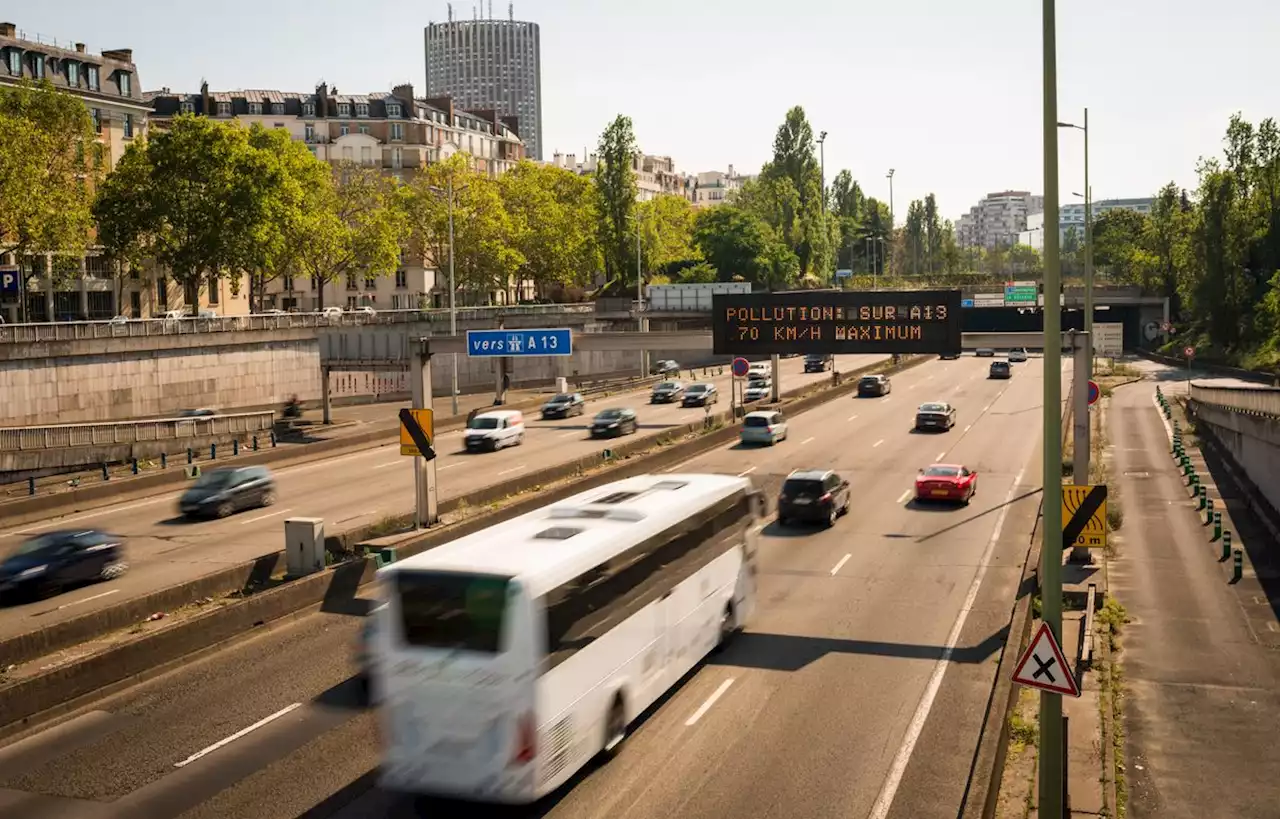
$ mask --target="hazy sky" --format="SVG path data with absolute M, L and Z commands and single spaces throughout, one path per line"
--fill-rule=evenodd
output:
M 895 212 L 932 190 L 945 216 L 957 217 L 987 192 L 1013 188 L 1043 192 L 1041 133 L 1041 3 L 1035 0 L 811 0 L 807 3 L 751 0 L 523 0 L 515 4 L 516 17 L 541 24 L 545 155 L 593 148 L 604 125 L 619 112 L 631 116 L 643 151 L 672 156 L 680 169 L 693 172 L 734 166 L 754 172 L 769 157 L 774 132 L 790 105 L 803 105 L 816 131 L 826 130 L 826 179 L 848 167 L 870 195 L 888 198 L 886 171 L 893 167 Z M 1280 114 L 1274 46 L 1280 27 L 1280 2 L 1268 0 L 1077 0 L 1058 3 L 1059 118 L 1079 120 L 1083 106 L 1090 107 L 1092 180 L 1095 198 L 1146 196 L 1168 179 L 1192 187 L 1197 157 L 1219 152 L 1228 116 L 1237 109 L 1253 121 Z M 24 3 L 12 21 L 29 36 L 86 42 L 91 51 L 131 46 L 144 89 L 197 90 L 203 77 L 214 90 L 261 88 L 306 91 L 323 79 L 349 93 L 385 90 L 400 81 L 424 88 L 423 25 L 448 16 L 444 0 L 217 0 L 135 0 L 123 6 L 94 0 Z M 1063 202 L 1082 187 L 1082 145 L 1079 133 L 1064 131 L 1060 150 Z M 457 2 L 454 13 L 469 18 L 476 3 Z M 497 2 L 494 16 L 506 17 L 507 5 Z

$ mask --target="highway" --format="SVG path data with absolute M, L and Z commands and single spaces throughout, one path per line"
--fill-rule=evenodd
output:
M 277 471 L 278 500 L 272 507 L 244 511 L 221 520 L 187 521 L 177 514 L 178 491 L 26 526 L 0 534 L 0 554 L 4 554 L 35 532 L 74 526 L 100 528 L 127 538 L 130 571 L 118 580 L 84 586 L 52 598 L 0 609 L 0 637 L 23 633 L 282 549 L 285 517 L 322 517 L 330 534 L 413 511 L 412 460 L 400 455 L 398 445 L 389 444 Z M 641 437 L 655 436 L 672 427 L 702 418 L 703 409 L 647 404 L 648 388 L 591 402 L 582 417 L 542 422 L 536 412 L 526 413 L 525 443 L 489 454 L 463 452 L 461 429 L 437 436 L 439 499 L 465 497 L 468 492 L 608 447 L 608 443 L 587 438 L 591 416 L 603 408 L 629 406 L 638 410 Z M 782 390 L 831 379 L 831 372 L 804 374 L 802 357 L 780 361 Z M 844 373 L 886 359 L 884 355 L 839 356 L 835 365 Z M 717 411 L 728 409 L 730 379 L 728 374 L 710 380 L 722 391 Z M 388 418 L 398 409 L 388 405 Z
M 952 819 L 961 802 L 1039 503 L 1041 361 L 1019 364 L 1011 381 L 988 381 L 985 359 L 927 362 L 896 377 L 887 398 L 840 399 L 791 418 L 790 440 L 768 449 L 718 448 L 676 468 L 750 475 L 773 498 L 782 478 L 794 468 L 829 467 L 843 473 L 854 485 L 854 509 L 831 530 L 766 527 L 761 549 L 760 607 L 754 620 L 726 651 L 709 659 L 636 727 L 618 761 L 589 769 L 548 801 L 511 815 L 627 819 L 813 818 Z M 475 816 L 477 808 L 387 794 L 376 787 L 377 730 L 351 679 L 359 616 L 335 611 L 305 616 L 85 707 L 67 722 L 0 748 L 0 815 L 65 819 L 146 816 L 152 819 L 335 817 Z M 970 506 L 919 508 L 908 499 L 917 468 L 939 460 L 965 463 L 979 472 L 979 493 Z M 959 425 L 948 433 L 911 433 L 914 406 L 928 400 L 949 400 L 959 407 Z

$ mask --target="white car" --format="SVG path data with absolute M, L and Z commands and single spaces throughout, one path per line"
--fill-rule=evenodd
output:
M 745 416 L 740 436 L 742 444 L 765 444 L 772 445 L 787 438 L 787 425 L 781 412 L 776 410 L 751 412 Z
M 771 362 L 754 362 L 749 365 L 748 372 L 748 378 L 756 375 L 767 376 L 771 376 L 772 372 L 772 366 Z
M 336 306 L 329 306 L 320 311 L 320 315 L 321 315 L 327 318 L 340 318 L 343 314 L 343 308 Z
M 468 452 L 489 450 L 494 451 L 509 446 L 515 446 L 522 443 L 525 429 L 522 412 L 512 410 L 497 410 L 477 414 L 469 420 L 464 435 L 465 448 Z
M 368 305 L 364 305 L 354 309 L 352 312 L 360 315 L 371 316 L 376 315 L 377 313 L 376 309 Z
M 743 394 L 743 401 L 746 402 L 765 400 L 771 397 L 772 391 L 772 383 L 768 378 L 751 379 L 747 384 Z

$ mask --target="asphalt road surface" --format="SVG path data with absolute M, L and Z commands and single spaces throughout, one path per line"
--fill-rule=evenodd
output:
M 221 520 L 187 522 L 177 512 L 177 491 L 0 532 L 0 554 L 6 554 L 24 538 L 41 531 L 79 526 L 103 529 L 126 537 L 130 571 L 117 580 L 85 586 L 46 600 L 0 608 L 0 636 L 19 634 L 207 574 L 283 548 L 283 521 L 289 517 L 321 517 L 329 534 L 413 511 L 412 459 L 400 456 L 398 445 L 390 444 L 277 471 L 278 498 L 273 507 L 244 511 Z M 446 432 L 437 437 L 437 470 L 440 500 L 463 496 L 472 491 L 605 448 L 610 444 L 587 437 L 592 415 L 605 408 L 631 406 L 638 411 L 640 437 L 655 436 L 672 427 L 702 418 L 704 410 L 675 404 L 649 405 L 648 389 L 589 402 L 584 416 L 541 422 L 537 412 L 526 413 L 525 443 L 492 453 L 466 453 L 462 448 L 462 430 Z M 831 372 L 804 374 L 802 357 L 780 361 L 780 389 L 785 390 L 830 379 Z M 887 356 L 853 355 L 837 357 L 836 367 L 844 373 L 883 360 Z M 722 393 L 716 411 L 728 409 L 730 379 L 727 374 L 712 380 Z
M 831 530 L 766 528 L 761 547 L 760 609 L 747 630 L 726 650 L 698 668 L 639 724 L 616 762 L 590 768 L 545 802 L 510 815 L 626 819 L 812 818 L 951 819 L 962 800 L 1039 503 L 1041 361 L 1019 364 L 1011 381 L 987 380 L 987 361 L 970 358 L 927 363 L 899 375 L 888 398 L 840 399 L 791 418 L 790 440 L 768 449 L 719 448 L 677 468 L 749 475 L 771 495 L 792 468 L 833 467 L 854 484 L 854 509 Z M 39 819 L 95 817 L 218 818 L 476 816 L 478 808 L 390 794 L 376 787 L 377 731 L 351 680 L 359 615 L 330 612 L 304 617 L 100 701 L 62 724 L 0 748 L 0 815 Z M 979 472 L 979 492 L 970 506 L 919 508 L 908 500 L 917 468 L 939 460 L 967 464 Z M 926 400 L 949 400 L 959 408 L 959 425 L 948 433 L 911 433 L 914 406 Z

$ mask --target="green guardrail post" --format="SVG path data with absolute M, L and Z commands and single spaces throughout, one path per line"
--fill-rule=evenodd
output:
M 1214 531 L 1210 541 L 1212 542 L 1220 540 L 1224 535 L 1221 512 L 1213 512 L 1213 521 Z
M 258 436 L 254 435 L 252 438 L 252 448 L 255 452 L 259 450 Z
M 274 448 L 277 446 L 277 438 L 276 434 L 273 429 L 270 433 L 270 439 L 271 447 Z
M 105 463 L 101 465 L 102 481 L 108 481 L 110 478 L 108 467 Z
M 216 457 L 217 446 L 216 443 L 210 444 L 210 459 L 215 461 Z
M 161 468 L 163 469 L 167 468 L 167 453 L 162 452 L 160 456 L 161 462 Z
M 1206 519 L 1205 524 L 1208 525 L 1212 524 L 1214 513 L 1214 499 L 1205 497 L 1204 500 L 1206 515 Z
M 1223 532 L 1222 545 L 1222 550 L 1221 559 L 1224 561 L 1230 558 L 1232 550 L 1231 534 L 1229 530 Z
M 238 456 L 240 447 L 238 439 L 233 439 L 233 456 Z
M 1197 507 L 1198 511 L 1202 511 L 1206 508 L 1207 496 L 1207 486 L 1202 484 L 1198 486 L 1198 490 L 1196 494 L 1198 502 Z
M 28 477 L 28 494 L 32 496 L 36 495 L 36 479 L 33 477 Z
M 1234 549 L 1233 556 L 1232 583 L 1237 583 L 1241 581 L 1243 574 L 1243 555 L 1241 549 Z
M 131 469 L 133 475 L 139 475 L 139 467 L 138 460 L 136 457 L 131 459 Z

